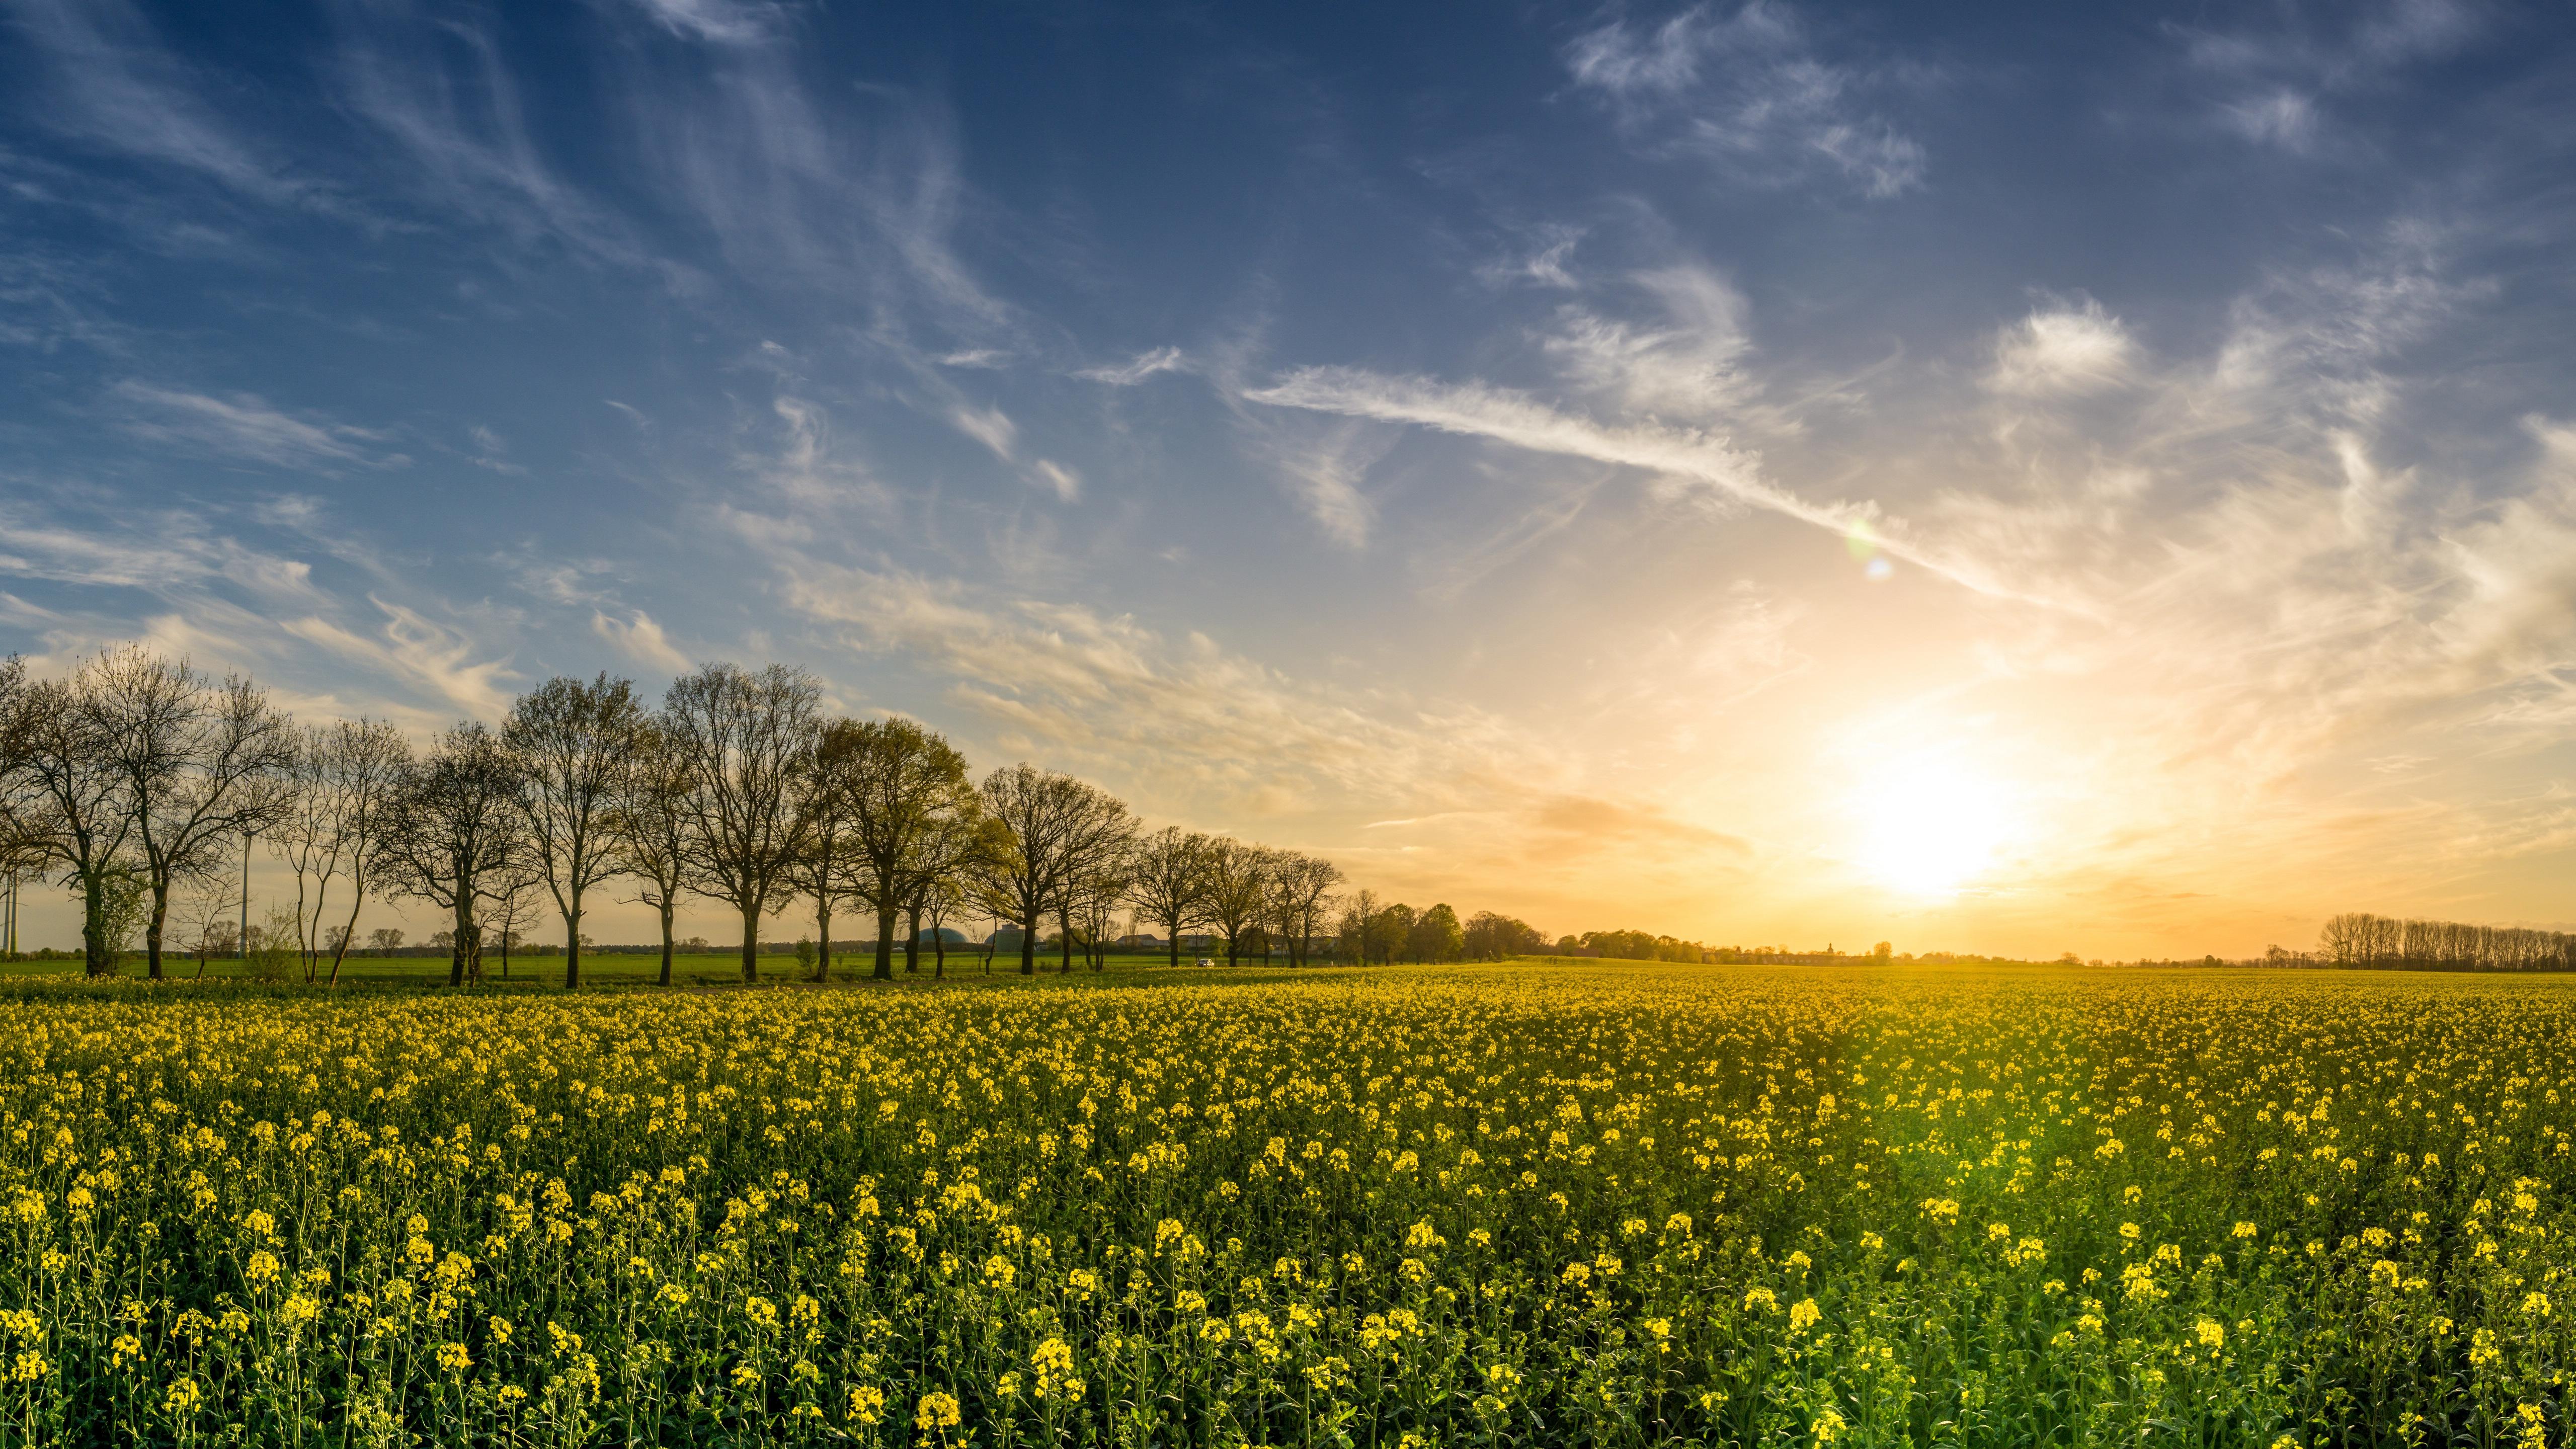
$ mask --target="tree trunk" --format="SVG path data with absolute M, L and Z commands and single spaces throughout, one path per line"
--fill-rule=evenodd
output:
M 1028 918 L 1023 924 L 1023 939 L 1021 943 L 1021 975 L 1032 977 L 1035 973 L 1034 959 L 1038 929 L 1042 919 L 1042 909 L 1030 908 L 1027 913 Z
M 103 933 L 104 892 L 102 875 L 96 872 L 83 872 L 84 901 L 84 924 L 83 929 L 85 972 L 91 979 L 112 974 L 115 966 Z
M 756 904 L 743 907 L 743 936 L 741 970 L 741 978 L 746 984 L 758 981 L 758 938 L 759 908 Z
M 461 987 L 465 981 L 472 929 L 470 897 L 463 888 L 457 892 L 457 904 L 454 908 L 455 921 L 452 940 L 450 987 Z
M 934 954 L 934 980 L 944 980 L 944 928 L 935 918 L 932 926 Z
M 1169 956 L 1171 968 L 1177 970 L 1180 964 L 1180 952 L 1179 931 L 1180 923 L 1177 919 L 1165 923 L 1169 932 Z
M 816 969 L 813 979 L 818 984 L 827 981 L 830 967 L 832 946 L 831 929 L 832 914 L 827 893 L 818 893 L 818 949 Z
M 1073 929 L 1069 914 L 1069 907 L 1059 909 L 1060 943 L 1061 962 L 1059 974 L 1070 974 L 1073 962 Z
M 343 930 L 339 944 L 335 947 L 328 984 L 335 988 L 340 976 L 342 965 L 354 939 L 354 928 L 364 904 L 363 875 L 353 874 L 353 891 L 355 896 L 350 917 Z
M 661 935 L 662 950 L 658 985 L 665 987 L 672 987 L 674 979 L 674 948 L 673 923 L 674 911 L 670 892 L 665 891 L 660 905 Z
M 1229 926 L 1227 938 L 1226 963 L 1230 969 L 1238 965 L 1239 945 L 1239 933 L 1233 928 Z
M 583 912 L 576 891 L 571 909 L 564 912 L 567 937 L 566 944 L 567 959 L 565 987 L 568 991 L 579 988 L 581 961 L 580 957 L 581 945 L 579 925 Z
M 905 971 L 907 975 L 918 975 L 918 953 L 921 911 L 919 904 L 915 902 L 907 910 L 908 930 L 905 945 Z
M 896 910 L 890 902 L 878 906 L 878 929 L 873 970 L 871 979 L 878 981 L 893 981 L 892 962 L 892 940 Z
M 146 931 L 147 963 L 147 978 L 158 982 L 163 979 L 162 949 L 167 911 L 168 885 L 166 878 L 155 880 L 152 889 L 152 908 Z

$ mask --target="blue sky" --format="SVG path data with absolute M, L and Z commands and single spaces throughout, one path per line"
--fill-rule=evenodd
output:
M 619 669 L 655 690 L 691 660 L 784 658 L 814 667 L 844 710 L 904 712 L 952 733 L 980 765 L 1024 757 L 1099 778 L 1151 816 L 1329 852 L 1382 893 L 1519 912 L 1551 931 L 1630 924 L 1719 940 L 2134 955 L 2306 945 L 2326 911 L 2368 908 L 2561 926 L 2576 918 L 2576 356 L 2576 25 L 2561 8 L 2434 3 L 2193 7 L 838 6 L 654 0 L 507 6 L 173 6 L 4 0 L 0 21 L 0 643 L 47 671 L 129 636 L 255 674 L 306 717 L 372 713 L 425 734 L 552 673 Z

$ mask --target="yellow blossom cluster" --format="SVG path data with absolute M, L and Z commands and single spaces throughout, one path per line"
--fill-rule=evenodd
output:
M 2231 1443 L 2566 1443 L 2576 1003 L 2550 981 L 1520 966 L 1208 986 L 616 993 L 544 1001 L 394 994 L 362 999 L 31 986 L 0 1001 L 0 1443 L 747 1443 L 1988 1444 Z

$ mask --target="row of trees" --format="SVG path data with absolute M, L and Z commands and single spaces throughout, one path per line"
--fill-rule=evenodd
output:
M 32 681 L 16 659 L 0 664 L 0 869 L 66 884 L 83 902 L 83 950 L 92 975 L 108 972 L 128 933 L 119 912 L 141 915 L 147 973 L 162 978 L 172 930 L 193 912 L 199 951 L 215 938 L 225 884 L 251 841 L 263 840 L 294 874 L 293 932 L 308 978 L 337 981 L 368 901 L 419 901 L 450 918 L 451 983 L 479 975 L 485 941 L 512 939 L 542 901 L 562 921 L 566 987 L 580 985 L 584 918 L 611 882 L 660 915 L 663 983 L 671 982 L 676 910 L 688 896 L 723 904 L 742 919 L 741 976 L 758 978 L 762 921 L 801 899 L 812 904 L 826 973 L 836 915 L 874 916 L 875 976 L 888 979 L 899 918 L 910 959 L 927 925 L 944 973 L 944 921 L 967 910 L 1020 925 L 1021 971 L 1032 974 L 1042 925 L 1053 917 L 1068 971 L 1078 942 L 1095 967 L 1119 911 L 1161 927 L 1176 962 L 1184 933 L 1221 932 L 1231 965 L 1248 939 L 1282 943 L 1294 965 L 1330 933 L 1344 875 L 1330 860 L 1171 827 L 1147 833 L 1124 803 L 1085 780 L 1019 763 L 971 781 L 965 758 L 942 737 L 905 720 L 826 719 L 818 683 L 802 669 L 711 664 L 675 681 L 655 709 L 623 678 L 553 678 L 516 700 L 501 728 L 461 722 L 419 755 L 392 725 L 362 719 L 300 729 L 246 678 L 211 679 L 135 645 L 104 651 L 59 681 Z M 1391 947 L 1379 921 L 1361 959 L 1418 949 L 1413 915 L 1399 907 L 1405 936 Z M 1445 905 L 1433 950 L 1462 931 Z
M 2318 956 L 2323 964 L 2341 967 L 2391 969 L 2401 968 L 2476 971 L 2531 971 L 2576 969 L 2576 935 L 2532 929 L 2386 917 L 2365 913 L 2348 913 L 2330 917 L 2321 928 Z
M 1577 946 L 1594 951 L 1603 958 L 1700 963 L 1709 949 L 1699 943 L 1639 930 L 1588 931 L 1579 937 L 1566 935 L 1557 942 L 1559 950 L 1569 952 Z

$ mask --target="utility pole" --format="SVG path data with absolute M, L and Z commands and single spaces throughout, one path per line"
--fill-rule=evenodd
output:
M 18 876 L 14 872 L 8 877 L 6 897 L 5 945 L 0 945 L 0 954 L 13 961 L 17 953 Z
M 249 879 L 252 839 L 252 833 L 245 829 L 240 908 L 240 922 L 237 943 L 238 959 L 247 962 L 248 940 Z

